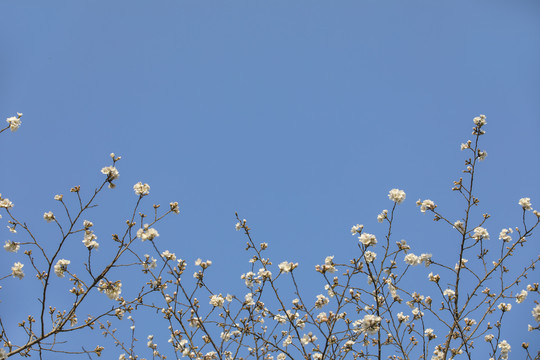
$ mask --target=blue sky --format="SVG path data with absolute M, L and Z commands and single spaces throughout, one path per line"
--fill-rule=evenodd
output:
M 234 228 L 236 211 L 250 222 L 256 240 L 270 243 L 269 254 L 276 264 L 284 260 L 297 260 L 304 287 L 318 295 L 321 282 L 313 270 L 329 254 L 345 262 L 356 249 L 357 239 L 350 236 L 350 225 L 364 223 L 368 232 L 383 236 L 386 227 L 376 222 L 377 213 L 392 206 L 386 195 L 392 187 L 406 190 L 407 199 L 398 212 L 394 240 L 406 239 L 417 251 L 443 256 L 456 245 L 450 231 L 419 212 L 414 203 L 419 198 L 430 198 L 455 220 L 462 215 L 459 198 L 449 190 L 460 175 L 465 155 L 459 151 L 459 145 L 471 137 L 472 117 L 487 114 L 487 133 L 482 142 L 489 155 L 478 171 L 478 193 L 481 203 L 476 216 L 488 211 L 492 216 L 487 225 L 495 243 L 501 227 L 518 226 L 521 214 L 517 201 L 526 195 L 540 205 L 538 147 L 540 128 L 540 5 L 535 1 L 338 1 L 250 1 L 216 2 L 159 1 L 74 2 L 7 1 L 1 2 L 0 108 L 3 117 L 23 112 L 23 125 L 16 134 L 2 134 L 0 192 L 15 203 L 15 210 L 44 240 L 53 242 L 57 233 L 41 219 L 44 211 L 61 212 L 52 196 L 79 184 L 88 195 L 103 177 L 98 171 L 108 164 L 110 151 L 123 156 L 118 166 L 121 175 L 116 189 L 105 192 L 89 215 L 104 246 L 111 233 L 119 232 L 136 199 L 130 188 L 139 180 L 152 186 L 147 205 L 179 201 L 182 213 L 158 226 L 160 244 L 191 263 L 198 257 L 214 261 L 209 281 L 218 287 L 218 292 L 244 292 L 239 275 L 248 270 L 245 240 Z M 9 307 L 18 302 L 37 307 L 37 300 L 19 289 L 22 283 L 12 279 L 4 281 L 0 309 L 3 319 L 21 321 Z M 526 326 L 534 300 L 529 298 L 515 313 L 515 326 Z M 25 261 L 23 254 L 0 254 L 4 275 L 13 261 Z M 533 337 L 526 332 L 507 336 L 517 354 L 520 340 Z M 8 233 L 3 216 L 0 240 L 24 241 Z M 529 252 L 538 254 L 538 242 L 529 243 Z M 109 306 L 103 295 L 95 300 Z M 149 331 L 143 330 L 138 338 L 144 339 Z

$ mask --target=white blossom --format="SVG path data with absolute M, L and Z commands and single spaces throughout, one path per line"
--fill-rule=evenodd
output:
M 487 241 L 490 237 L 489 234 L 485 228 L 481 227 L 476 227 L 472 236 L 472 238 L 473 238 L 477 240 L 486 239 Z
M 351 230 L 351 234 L 353 235 L 357 235 L 356 234 L 361 232 L 362 231 L 364 226 L 360 224 L 358 224 L 353 226 L 352 226 Z
M 446 296 L 451 299 L 454 298 L 455 294 L 455 291 L 450 289 L 446 289 L 443 291 L 443 295 Z
M 98 288 L 99 292 L 105 293 L 109 299 L 116 300 L 120 297 L 122 284 L 119 280 L 115 282 L 112 282 L 101 279 Z
M 170 253 L 169 250 L 164 250 L 166 251 L 162 252 L 161 256 L 167 260 L 174 261 L 176 260 L 176 257 L 174 253 Z
M 516 302 L 518 303 L 522 303 L 526 298 L 528 294 L 529 293 L 525 290 L 523 290 L 518 294 L 516 296 Z
M 19 279 L 23 279 L 25 275 L 22 269 L 24 266 L 22 263 L 18 262 L 16 262 L 12 268 L 11 267 L 13 277 L 17 277 Z
M 486 120 L 486 116 L 482 114 L 477 117 L 473 118 L 473 120 L 474 124 L 481 127 L 487 124 Z
M 329 303 L 329 299 L 323 295 L 322 294 L 318 294 L 320 295 L 317 295 L 317 299 L 315 303 L 315 307 L 318 309 L 322 308 L 325 305 Z
M 507 234 L 512 233 L 513 233 L 513 230 L 510 228 L 506 228 L 508 229 L 503 228 L 500 233 L 499 235 L 499 239 L 504 241 L 505 242 L 510 242 L 512 239 L 510 235 Z
M 428 199 L 424 200 L 425 201 L 418 200 L 416 205 L 421 207 L 420 209 L 422 213 L 425 213 L 427 209 L 428 210 L 434 210 L 437 206 L 432 200 Z
M 367 263 L 369 263 L 373 262 L 376 258 L 376 253 L 371 251 L 367 251 L 364 253 L 364 257 Z
M 511 348 L 511 346 L 506 342 L 508 341 L 504 340 L 498 344 L 498 346 L 501 350 L 501 359 L 505 360 L 508 359 L 508 353 L 510 352 Z
M 20 245 L 19 243 L 8 240 L 6 240 L 5 243 L 4 248 L 6 251 L 15 253 L 20 249 Z
M 98 249 L 99 247 L 99 243 L 96 242 L 97 236 L 90 230 L 85 230 L 85 234 L 82 242 L 83 242 L 84 245 L 91 250 L 92 249 Z
M 407 254 L 404 258 L 404 261 L 409 265 L 414 266 L 419 265 L 421 262 L 421 258 L 417 256 L 412 253 L 409 253 L 411 254 Z
M 398 204 L 400 204 L 405 200 L 406 196 L 405 192 L 402 190 L 397 189 L 393 189 L 389 192 L 388 196 L 390 200 Z
M 135 194 L 139 196 L 145 196 L 149 194 L 150 187 L 147 183 L 143 184 L 142 182 L 137 182 L 133 187 Z
M 150 228 L 148 224 L 145 224 L 142 229 L 138 229 L 137 234 L 137 238 L 139 238 L 143 241 L 150 240 L 152 240 L 160 235 L 159 234 L 154 228 Z
M 532 313 L 532 315 L 534 319 L 536 322 L 540 322 L 540 304 L 537 304 L 535 308 L 533 308 Z
M 19 115 L 15 117 L 15 116 L 7 118 L 6 120 L 8 123 L 11 131 L 14 132 L 19 128 L 21 124 L 21 120 L 20 119 L 22 115 L 22 113 L 16 113 Z
M 363 319 L 355 322 L 356 326 L 360 325 L 361 329 L 361 332 L 364 332 L 370 335 L 374 335 L 375 334 L 379 331 L 380 327 L 381 317 L 375 315 L 369 314 L 365 315 Z
M 377 244 L 377 240 L 374 234 L 364 233 L 360 235 L 359 240 L 360 242 L 366 246 L 374 245 Z
M 213 305 L 211 306 L 222 308 L 224 304 L 224 299 L 222 295 L 220 294 L 218 295 L 212 295 L 210 298 L 210 305 Z
M 50 212 L 45 212 L 43 216 L 44 220 L 46 220 L 49 224 L 52 220 L 53 222 L 55 219 L 54 215 L 52 211 L 48 211 Z
M 64 273 L 67 269 L 67 265 L 69 265 L 71 260 L 61 259 L 59 260 L 58 260 L 54 267 L 55 274 L 59 277 L 64 277 Z
M 531 200 L 530 198 L 526 197 L 519 199 L 519 205 L 525 210 L 532 210 L 532 205 L 530 200 Z

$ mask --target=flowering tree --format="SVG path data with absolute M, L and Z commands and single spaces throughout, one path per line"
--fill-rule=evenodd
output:
M 491 359 L 508 359 L 512 347 L 502 336 L 501 329 L 513 305 L 522 303 L 527 297 L 540 294 L 539 283 L 523 284 L 540 259 L 536 254 L 525 264 L 512 263 L 512 256 L 519 251 L 527 251 L 527 243 L 540 221 L 540 212 L 533 210 L 530 198 L 519 199 L 523 222 L 515 228 L 502 228 L 497 240 L 487 231 L 488 213 L 478 217 L 473 212 L 480 202 L 475 195 L 475 176 L 479 162 L 486 158 L 487 152 L 479 147 L 479 141 L 485 133 L 486 116 L 474 117 L 473 138 L 460 146 L 467 154 L 462 177 L 455 181 L 453 189 L 463 202 L 464 214 L 459 220 L 439 209 L 434 200 L 417 200 L 421 212 L 431 214 L 434 220 L 453 230 L 458 244 L 454 262 L 446 263 L 427 253 L 415 253 L 413 244 L 394 240 L 393 226 L 399 205 L 406 200 L 405 191 L 398 189 L 390 190 L 388 197 L 392 204 L 391 210 L 383 210 L 376 218 L 388 228 L 383 236 L 368 233 L 360 223 L 351 227 L 351 234 L 358 238 L 358 252 L 350 259 L 340 260 L 328 255 L 315 269 L 322 281 L 321 293 L 312 299 L 306 297 L 296 276 L 300 264 L 287 260 L 276 265 L 264 254 L 269 245 L 255 240 L 247 221 L 237 215 L 236 230 L 243 233 L 247 241 L 245 250 L 251 253 L 250 269 L 241 276 L 246 289 L 242 294 L 232 295 L 213 290 L 206 280 L 212 261 L 196 259 L 193 277 L 186 274 L 189 262 L 160 247 L 156 225 L 169 215 L 180 213 L 178 202 L 171 202 L 165 212 L 159 205 L 152 205 L 151 216 L 142 212 L 143 204 L 150 191 L 150 185 L 139 182 L 133 186 L 137 201 L 122 233 L 111 236 L 116 249 L 108 261 L 96 261 L 93 255 L 99 246 L 91 221 L 85 219 L 86 212 L 95 206 L 97 199 L 106 188 L 114 188 L 119 172 L 116 166 L 121 157 L 111 154 L 112 164 L 101 169 L 104 178 L 94 191 L 87 194 L 78 185 L 70 189 L 70 197 L 54 196 L 68 221 L 60 221 L 52 211 L 43 213 L 44 220 L 57 226 L 61 237 L 53 244 L 44 245 L 25 222 L 18 218 L 12 201 L 0 195 L 0 206 L 12 232 L 21 231 L 24 241 L 5 241 L 5 251 L 16 253 L 23 248 L 27 261 L 13 263 L 10 273 L 0 277 L 2 281 L 23 280 L 28 273 L 36 276 L 40 284 L 36 294 L 40 304 L 39 309 L 18 323 L 26 335 L 26 341 L 16 343 L 11 341 L 14 326 L 0 321 L 0 360 L 16 355 L 45 357 L 49 353 L 101 355 L 105 348 L 99 345 L 90 350 L 67 351 L 64 343 L 74 332 L 98 328 L 107 339 L 112 338 L 120 354 L 118 359 L 138 359 L 148 354 L 155 359 L 175 358 L 206 359 L 358 359 L 362 358 L 427 359 L 475 358 L 487 348 Z M 158 348 L 153 335 L 148 336 L 146 347 L 136 346 L 135 325 L 138 313 L 151 310 L 164 319 L 169 335 L 169 348 Z M 119 268 L 144 275 L 139 292 L 132 298 L 123 297 Z M 82 239 L 81 256 L 86 259 L 78 276 L 71 268 L 71 260 L 63 258 L 70 238 Z M 50 303 L 49 298 L 57 283 L 50 280 L 55 276 L 70 282 L 70 301 L 58 306 Z M 426 291 L 418 294 L 416 284 L 407 280 L 418 265 L 425 265 Z M 90 313 L 83 313 L 84 305 L 100 293 L 108 297 L 112 305 L 105 309 L 89 308 Z M 540 332 L 540 305 L 535 301 L 528 331 Z M 0 131 L 16 131 L 21 124 L 22 113 L 7 119 L 8 126 Z M 521 345 L 527 359 L 540 359 L 540 352 L 534 354 L 526 342 Z M 126 312 L 131 332 L 124 334 Z M 141 242 L 146 244 L 144 252 L 136 247 Z M 9 271 L 6 263 L 1 271 Z

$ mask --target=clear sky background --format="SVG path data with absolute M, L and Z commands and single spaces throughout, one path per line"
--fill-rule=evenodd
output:
M 471 137 L 472 117 L 487 114 L 487 134 L 481 141 L 489 156 L 479 167 L 477 193 L 481 203 L 474 215 L 493 214 L 486 226 L 496 244 L 500 228 L 519 225 L 521 210 L 517 203 L 521 197 L 530 196 L 534 207 L 540 207 L 538 142 L 540 131 L 540 2 L 532 1 L 165 1 L 129 1 L 4 1 L 0 3 L 0 113 L 3 118 L 24 112 L 20 130 L 0 137 L 0 193 L 15 203 L 14 213 L 28 223 L 44 243 L 57 241 L 57 231 L 42 219 L 44 211 L 62 212 L 52 196 L 62 193 L 68 198 L 69 188 L 78 184 L 88 196 L 103 177 L 99 170 L 110 163 L 109 152 L 120 154 L 118 188 L 105 192 L 87 218 L 94 222 L 101 247 L 97 253 L 106 260 L 110 234 L 120 232 L 136 200 L 131 187 L 140 180 L 152 186 L 146 205 L 179 201 L 182 213 L 157 226 L 160 246 L 189 261 L 190 267 L 198 257 L 214 261 L 208 280 L 219 292 L 245 294 L 240 275 L 249 269 L 244 237 L 234 230 L 234 211 L 250 222 L 256 242 L 267 241 L 274 265 L 286 259 L 300 262 L 299 275 L 308 293 L 321 294 L 322 282 L 313 267 L 332 254 L 337 262 L 346 262 L 356 250 L 357 239 L 350 236 L 350 226 L 364 223 L 367 232 L 383 237 L 387 227 L 376 222 L 377 213 L 392 206 L 386 195 L 391 188 L 405 189 L 408 198 L 398 209 L 393 240 L 406 239 L 417 253 L 428 252 L 441 259 L 453 251 L 457 259 L 455 233 L 420 212 L 414 202 L 419 198 L 432 198 L 443 212 L 456 220 L 464 214 L 459 197 L 449 189 L 462 171 L 464 156 L 458 145 Z M 25 267 L 27 279 L 4 279 L 0 293 L 0 316 L 13 327 L 38 303 L 29 286 L 34 276 L 29 265 Z M 519 343 L 536 338 L 526 331 L 534 298 L 521 305 L 514 304 L 512 326 L 504 330 L 515 355 L 520 355 Z M 5 276 L 15 261 L 28 262 L 24 255 L 1 252 L 0 276 Z M 167 345 L 166 327 L 147 329 L 140 325 L 139 339 L 153 332 L 159 344 Z M 23 233 L 10 234 L 5 215 L 0 230 L 0 240 L 25 241 Z M 517 265 L 539 253 L 538 236 L 528 244 L 528 253 L 515 259 Z M 110 307 L 110 301 L 104 295 L 96 296 L 96 306 Z M 117 350 L 109 346 L 106 358 L 118 358 Z M 80 266 L 70 249 L 63 257 Z M 73 249 L 83 245 L 74 237 Z M 429 270 L 417 273 L 424 280 Z

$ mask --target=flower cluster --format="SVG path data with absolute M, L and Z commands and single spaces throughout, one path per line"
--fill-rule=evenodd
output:
M 23 114 L 21 113 L 17 113 L 17 116 L 13 116 L 6 119 L 6 120 L 9 125 L 11 132 L 15 132 L 21 125 L 21 118 Z
M 120 280 L 113 282 L 107 281 L 103 279 L 101 279 L 98 286 L 98 290 L 103 293 L 105 293 L 109 299 L 116 300 L 120 297 L 122 284 L 121 284 Z
M 62 259 L 58 260 L 54 267 L 55 274 L 59 277 L 64 277 L 64 273 L 67 269 L 67 267 L 70 263 L 70 261 L 65 259 Z
M 147 183 L 143 184 L 142 182 L 137 182 L 133 187 L 135 194 L 142 197 L 143 196 L 145 196 L 149 194 L 150 187 Z
M 139 238 L 143 241 L 150 240 L 150 241 L 159 236 L 159 233 L 154 228 L 150 228 L 148 224 L 145 224 L 142 229 L 138 229 L 137 234 L 137 238 Z

